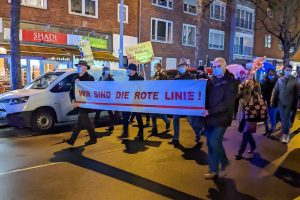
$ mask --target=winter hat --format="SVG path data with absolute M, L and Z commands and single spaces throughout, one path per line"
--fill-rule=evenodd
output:
M 178 64 L 177 63 L 177 67 L 179 67 L 183 65 L 187 66 L 188 65 L 186 59 L 185 58 L 181 58 Z
M 134 70 L 132 71 L 137 71 L 137 65 L 132 63 L 129 64 L 127 69 Z

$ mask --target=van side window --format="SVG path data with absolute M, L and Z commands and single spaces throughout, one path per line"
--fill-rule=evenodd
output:
M 51 89 L 51 92 L 55 93 L 70 92 L 70 91 L 72 87 L 72 82 L 77 74 L 72 74 L 66 77 Z

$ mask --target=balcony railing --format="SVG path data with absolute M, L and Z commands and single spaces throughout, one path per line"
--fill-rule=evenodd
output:
M 253 47 L 245 46 L 238 45 L 234 45 L 234 54 L 237 55 L 248 56 L 252 56 L 253 54 Z

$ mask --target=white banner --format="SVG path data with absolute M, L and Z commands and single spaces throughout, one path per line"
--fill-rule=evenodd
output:
M 77 81 L 76 83 L 75 92 L 76 100 L 82 108 L 87 108 L 103 110 L 109 110 L 133 112 L 147 113 L 164 114 L 181 115 L 202 116 L 205 110 L 206 80 L 161 80 L 159 81 L 113 81 L 91 82 L 87 82 Z

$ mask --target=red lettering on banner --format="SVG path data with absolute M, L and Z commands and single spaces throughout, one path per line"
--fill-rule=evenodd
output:
M 89 91 L 85 91 L 79 90 L 79 94 L 81 98 L 83 96 L 86 97 L 90 97 L 90 92 Z
M 129 97 L 129 92 L 116 92 L 116 98 L 119 99 L 128 99 Z
M 194 92 L 165 92 L 165 100 L 194 100 Z
M 111 98 L 111 92 L 109 91 L 94 91 L 94 97 L 97 98 L 108 98 L 106 99 Z
M 144 100 L 142 99 L 147 99 L 152 100 L 150 99 L 157 100 L 158 100 L 158 96 L 159 92 L 135 92 L 134 100 L 135 99 L 140 99 Z
M 22 40 L 25 42 L 37 42 L 46 43 L 57 44 L 66 45 L 67 43 L 67 34 L 59 33 L 43 32 L 39 31 L 23 30 L 22 31 Z

